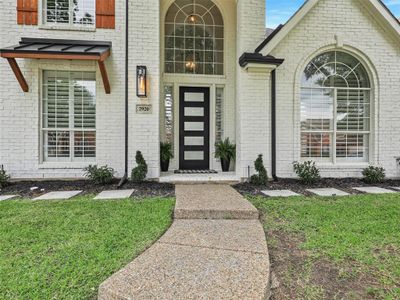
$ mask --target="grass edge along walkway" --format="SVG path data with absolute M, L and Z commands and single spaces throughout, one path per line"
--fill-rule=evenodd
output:
M 294 244 L 298 243 L 299 250 L 308 252 L 311 260 L 327 259 L 335 265 L 347 267 L 353 263 L 359 266 L 364 275 L 370 275 L 377 282 L 377 287 L 364 286 L 367 294 L 375 293 L 377 298 L 392 299 L 400 299 L 400 194 L 387 194 L 383 195 L 361 195 L 345 197 L 305 197 L 281 198 L 247 197 L 261 211 L 264 227 L 270 244 L 280 241 L 272 241 L 272 237 L 277 233 L 282 234 L 282 240 L 289 239 L 293 235 L 301 238 L 293 240 Z M 274 256 L 274 250 L 269 252 Z
M 140 200 L 95 201 L 92 196 L 83 196 L 64 201 L 47 201 L 13 200 L 0 203 L 0 271 L 0 299 L 96 299 L 98 287 L 103 280 L 125 265 L 155 242 L 171 226 L 174 198 L 153 198 Z

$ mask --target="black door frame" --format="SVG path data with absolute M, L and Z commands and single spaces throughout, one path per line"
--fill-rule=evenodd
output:
M 210 167 L 210 87 L 191 87 L 181 86 L 179 89 L 179 169 L 184 170 L 208 170 Z M 185 146 L 184 141 L 185 136 L 200 137 L 204 137 L 204 146 Z M 199 93 L 204 93 L 204 102 L 187 102 L 183 100 L 186 92 Z M 204 107 L 204 117 L 185 116 L 185 107 Z M 204 131 L 184 131 L 184 122 L 204 122 Z M 204 151 L 204 160 L 185 160 L 184 155 L 185 151 Z

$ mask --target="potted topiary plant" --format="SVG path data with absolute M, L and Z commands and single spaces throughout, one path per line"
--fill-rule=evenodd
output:
M 171 159 L 174 157 L 172 148 L 172 144 L 168 142 L 161 142 L 160 145 L 160 159 L 161 171 L 163 172 L 167 172 L 169 168 L 170 160 Z
M 220 159 L 221 161 L 221 165 L 223 173 L 224 172 L 228 172 L 230 167 L 230 163 L 232 159 L 235 159 L 236 155 L 236 145 L 230 142 L 229 138 L 227 138 L 223 141 L 217 142 L 215 145 L 215 157 Z

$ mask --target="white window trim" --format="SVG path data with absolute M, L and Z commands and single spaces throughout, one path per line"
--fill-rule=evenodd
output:
M 49 23 L 47 21 L 46 12 L 47 0 L 41 0 L 43 1 L 39 1 L 39 29 L 48 30 L 55 30 L 78 31 L 87 31 L 92 32 L 96 31 L 96 0 L 92 0 L 94 1 L 94 20 L 93 24 L 83 25 L 75 25 L 73 24 L 73 20 L 70 16 L 69 23 L 70 24 L 65 24 Z M 72 8 L 73 0 L 69 0 L 70 4 L 70 13 L 72 13 Z
M 348 67 L 353 71 L 360 65 L 364 68 L 368 77 L 369 87 L 317 87 L 304 86 L 301 79 L 299 82 L 300 90 L 299 88 L 298 102 L 299 108 L 301 105 L 301 89 L 312 89 L 316 90 L 321 89 L 330 89 L 334 90 L 333 109 L 333 130 L 322 130 L 312 131 L 302 130 L 301 125 L 301 110 L 296 121 L 299 126 L 298 134 L 299 140 L 297 145 L 299 146 L 297 154 L 300 161 L 314 160 L 319 166 L 326 168 L 336 168 L 340 166 L 350 168 L 361 168 L 370 164 L 373 159 L 373 154 L 376 150 L 373 141 L 376 136 L 375 127 L 376 125 L 374 116 L 375 106 L 378 102 L 376 100 L 377 94 L 375 94 L 373 76 L 366 67 L 364 62 L 350 51 L 330 47 L 324 51 L 321 51 L 310 58 L 298 75 L 297 80 L 302 76 L 307 65 L 313 62 L 313 60 L 324 53 L 335 52 L 335 63 L 338 63 L 336 56 L 338 52 L 346 53 L 358 60 L 357 66 L 353 68 Z M 368 117 L 369 121 L 369 130 L 361 131 L 353 131 L 337 130 L 337 90 L 346 90 L 369 91 L 369 113 Z M 301 133 L 327 133 L 332 134 L 332 144 L 330 148 L 331 152 L 332 152 L 329 158 L 308 157 L 302 157 L 301 150 L 302 152 Z M 337 148 L 337 134 L 364 134 L 368 136 L 368 143 L 364 143 L 368 148 L 368 154 L 361 158 L 356 157 L 354 158 L 350 157 L 344 158 L 338 157 L 336 152 Z M 319 70 L 322 66 L 316 68 Z
M 371 156 L 371 119 L 372 92 L 372 88 L 358 88 L 324 87 L 307 87 L 301 86 L 300 89 L 321 90 L 319 89 L 334 90 L 333 103 L 333 118 L 332 116 L 333 128 L 330 130 L 302 130 L 300 124 L 300 135 L 304 133 L 317 133 L 328 134 L 332 135 L 331 144 L 330 149 L 331 153 L 330 157 L 325 158 L 313 157 L 302 157 L 300 152 L 300 157 L 301 161 L 305 161 L 314 160 L 319 164 L 324 165 L 332 165 L 336 166 L 338 165 L 359 164 L 361 165 L 368 164 Z M 369 91 L 369 99 L 370 106 L 369 119 L 369 130 L 359 131 L 353 131 L 337 130 L 337 109 L 338 105 L 337 96 L 337 90 L 346 90 Z M 341 158 L 337 156 L 337 134 L 353 134 L 368 135 L 368 155 L 361 158 L 357 157 Z M 300 150 L 301 152 L 302 145 L 300 141 Z
M 68 128 L 44 128 L 43 107 L 43 87 L 44 77 L 43 75 L 45 71 L 55 71 L 45 67 L 44 69 L 39 69 L 39 127 L 39 169 L 81 169 L 87 166 L 88 163 L 96 164 L 98 155 L 97 132 L 97 72 L 93 70 L 76 70 L 66 69 L 56 70 L 56 71 L 71 72 L 92 72 L 95 74 L 96 90 L 96 128 L 80 130 L 76 129 L 72 126 L 74 116 L 72 113 L 72 121 L 70 120 Z M 45 159 L 44 140 L 44 132 L 49 130 L 56 131 L 68 131 L 72 133 L 75 131 L 96 132 L 96 146 L 95 144 L 96 153 L 95 157 L 90 157 L 74 158 L 74 135 L 70 134 L 70 156 L 64 160 L 52 160 L 48 161 Z M 73 102 L 70 97 L 69 102 L 70 117 L 71 115 L 71 109 Z

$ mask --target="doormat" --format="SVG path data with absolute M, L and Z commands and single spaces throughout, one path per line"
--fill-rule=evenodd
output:
M 214 170 L 175 170 L 174 173 L 177 174 L 218 174 L 218 172 Z

